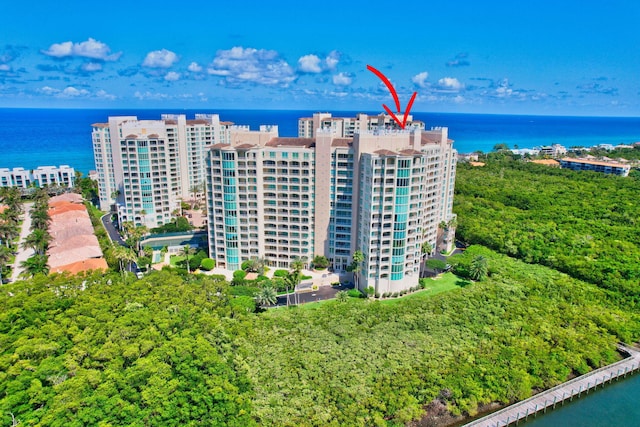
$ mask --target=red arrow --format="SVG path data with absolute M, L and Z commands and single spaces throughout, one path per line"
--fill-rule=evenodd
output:
M 367 64 L 367 69 L 375 74 L 376 76 L 380 78 L 387 87 L 394 99 L 397 112 L 400 113 L 400 102 L 396 90 L 386 76 L 378 70 L 371 66 Z M 402 122 L 399 119 L 390 109 L 387 105 L 383 104 L 383 107 L 386 111 L 402 129 L 405 129 L 407 119 L 410 111 L 417 95 L 417 92 L 414 92 L 405 110 Z

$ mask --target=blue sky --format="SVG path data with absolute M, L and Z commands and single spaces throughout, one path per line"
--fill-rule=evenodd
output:
M 406 104 L 415 90 L 418 94 L 412 111 L 439 112 L 633 116 L 640 115 L 640 1 L 526 1 L 376 1 L 293 1 L 177 2 L 116 0 L 99 2 L 69 0 L 5 2 L 0 20 L 0 107 L 120 108 L 293 109 L 382 111 L 381 104 L 395 105 L 386 87 L 366 67 L 370 64 L 384 73 L 397 88 L 402 106 Z

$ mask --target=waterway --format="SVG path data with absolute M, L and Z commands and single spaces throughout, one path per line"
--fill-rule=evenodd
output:
M 556 408 L 544 414 L 539 414 L 537 418 L 531 418 L 525 423 L 519 423 L 527 427 L 585 427 L 636 426 L 640 425 L 640 403 L 638 399 L 640 395 L 640 374 L 636 374 L 626 379 L 622 379 L 590 393 Z

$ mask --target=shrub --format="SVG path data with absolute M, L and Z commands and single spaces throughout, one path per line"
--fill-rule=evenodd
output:
M 273 274 L 274 277 L 285 277 L 288 275 L 288 271 L 283 269 L 277 269 L 279 270 L 275 270 L 275 271 Z
M 302 275 L 300 279 L 303 280 L 307 280 L 312 279 L 312 276 Z M 339 286 L 339 283 L 338 284 Z
M 238 286 L 234 286 L 230 288 L 229 289 L 230 294 L 236 296 L 243 296 L 254 297 L 260 290 L 260 288 L 251 286 L 239 285 Z
M 213 274 L 215 275 L 210 275 L 209 277 L 215 280 L 226 281 L 226 277 L 224 275 L 220 274 Z
M 266 280 L 268 281 L 269 279 L 268 277 L 263 275 L 260 275 L 253 281 L 258 282 L 262 282 Z
M 326 269 L 329 265 L 329 261 L 326 256 L 318 255 L 314 257 L 313 262 L 314 268 L 317 269 L 321 270 Z
M 347 291 L 347 293 L 350 297 L 357 298 L 363 298 L 364 296 L 359 290 L 355 289 L 351 289 Z
M 245 278 L 247 274 L 245 271 L 241 270 L 235 270 L 233 274 L 233 278 L 236 279 L 241 280 L 245 279 Z
M 200 264 L 200 268 L 204 270 L 209 271 L 215 268 L 215 260 L 211 258 L 203 258 Z

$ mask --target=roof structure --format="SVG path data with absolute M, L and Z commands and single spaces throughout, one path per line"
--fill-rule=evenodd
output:
M 50 198 L 48 211 L 51 221 L 49 228 L 49 232 L 52 238 L 48 251 L 48 262 L 51 272 L 68 272 L 74 274 L 84 271 L 100 269 L 104 271 L 108 268 L 97 239 L 88 213 L 79 194 L 69 193 Z

